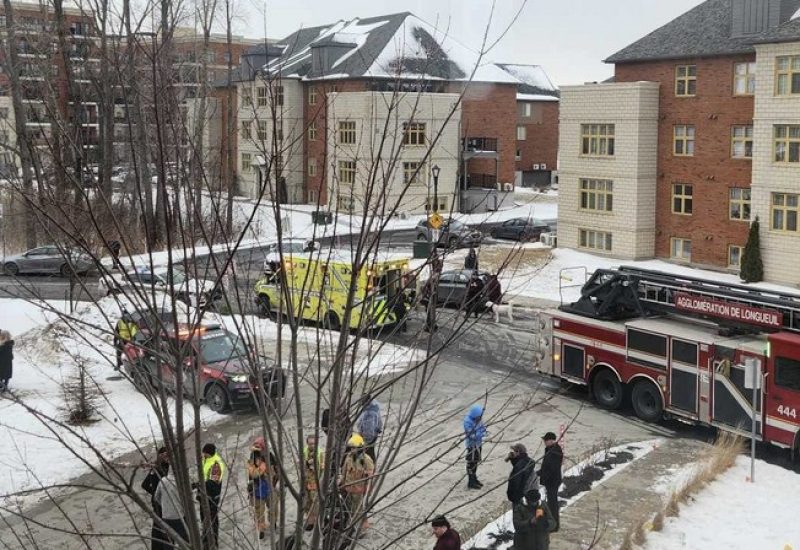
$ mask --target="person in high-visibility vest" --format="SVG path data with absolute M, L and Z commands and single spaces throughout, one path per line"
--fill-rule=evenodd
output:
M 114 342 L 116 354 L 116 370 L 121 369 L 122 357 L 125 345 L 133 341 L 139 330 L 138 326 L 133 320 L 129 312 L 123 309 L 121 317 L 116 324 L 114 338 Z
M 215 445 L 211 443 L 206 443 L 202 449 L 202 455 L 203 461 L 202 466 L 203 476 L 203 480 L 207 497 L 213 537 L 204 528 L 203 539 L 205 549 L 213 549 L 218 547 L 219 524 L 218 514 L 221 501 L 221 496 L 222 488 L 227 468 L 226 464 L 218 454 Z M 201 516 L 205 513 L 201 501 Z
M 346 505 L 350 520 L 357 518 L 363 514 L 360 527 L 362 534 L 369 526 L 366 515 L 363 509 L 363 502 L 369 487 L 370 481 L 374 474 L 374 463 L 369 455 L 365 451 L 365 443 L 363 437 L 355 432 L 348 441 L 348 448 L 339 485 L 346 495 Z
M 306 530 L 311 530 L 317 522 L 319 508 L 318 495 L 318 480 L 322 478 L 325 466 L 324 455 L 324 451 L 318 447 L 317 438 L 313 435 L 308 435 L 306 439 L 306 445 L 303 452 L 305 480 L 305 488 L 306 492 L 304 497 L 303 504 L 304 511 L 306 515 L 305 526 Z

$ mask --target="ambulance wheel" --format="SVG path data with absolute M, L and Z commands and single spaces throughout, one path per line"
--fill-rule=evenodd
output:
M 257 299 L 258 312 L 262 317 L 271 318 L 273 314 L 269 297 L 264 295 L 259 295 Z
M 633 387 L 631 395 L 632 404 L 635 414 L 641 419 L 648 422 L 656 422 L 660 420 L 663 414 L 663 404 L 661 395 L 657 387 L 651 382 L 644 380 L 639 380 Z
M 330 330 L 335 331 L 339 331 L 341 327 L 340 319 L 336 313 L 332 311 L 326 313 L 324 320 L 324 327 Z
M 592 381 L 592 389 L 596 402 L 603 408 L 611 410 L 618 409 L 622 403 L 623 393 L 622 385 L 613 372 L 607 369 L 603 369 L 596 374 Z

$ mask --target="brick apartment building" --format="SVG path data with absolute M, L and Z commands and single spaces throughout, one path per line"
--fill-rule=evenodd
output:
M 241 192 L 256 197 L 267 181 L 276 181 L 275 196 L 285 202 L 308 202 L 345 210 L 362 209 L 369 166 L 378 153 L 387 157 L 388 144 L 402 144 L 394 173 L 388 175 L 388 195 L 392 196 L 399 187 L 410 185 L 399 209 L 411 212 L 423 212 L 432 205 L 433 166 L 439 167 L 439 209 L 493 209 L 512 196 L 517 168 L 520 79 L 497 65 L 483 64 L 469 83 L 475 54 L 433 27 L 407 12 L 302 29 L 270 45 L 255 47 L 246 53 L 236 78 L 238 126 L 237 169 Z M 525 122 L 536 126 L 525 154 L 555 166 L 554 138 L 543 139 L 543 127 L 554 137 L 558 128 L 538 103 L 551 105 L 555 92 L 542 70 L 536 71 L 550 86 L 528 102 L 535 107 L 522 112 Z M 268 179 L 254 164 L 265 164 L 271 172 Z M 424 153 L 433 144 L 430 156 Z
M 616 67 L 613 82 L 563 88 L 561 93 L 559 244 L 623 258 L 661 257 L 678 261 L 738 270 L 751 220 L 760 217 L 762 251 L 767 279 L 800 283 L 793 252 L 800 243 L 797 201 L 800 192 L 798 158 L 790 158 L 800 133 L 797 91 L 792 91 L 794 58 L 800 69 L 800 23 L 796 18 L 800 0 L 709 0 L 606 59 Z

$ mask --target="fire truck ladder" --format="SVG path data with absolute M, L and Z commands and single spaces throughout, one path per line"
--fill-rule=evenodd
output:
M 676 312 L 675 297 L 680 293 L 761 309 L 769 309 L 782 313 L 782 330 L 800 332 L 800 295 L 796 295 L 736 284 L 732 284 L 700 278 L 679 275 L 621 265 L 619 272 L 627 276 L 637 291 L 638 300 L 645 310 L 656 312 Z M 742 325 L 742 322 L 735 322 L 734 325 Z

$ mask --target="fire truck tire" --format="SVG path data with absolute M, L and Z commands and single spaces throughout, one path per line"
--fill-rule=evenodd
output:
M 663 412 L 663 403 L 661 395 L 658 389 L 651 381 L 639 380 L 633 387 L 631 395 L 632 406 L 636 415 L 641 419 L 648 422 L 657 422 L 662 418 Z
M 623 397 L 623 389 L 621 384 L 614 373 L 610 369 L 602 368 L 594 377 L 592 381 L 592 390 L 595 399 L 600 406 L 606 409 L 613 410 L 618 409 L 621 405 Z

